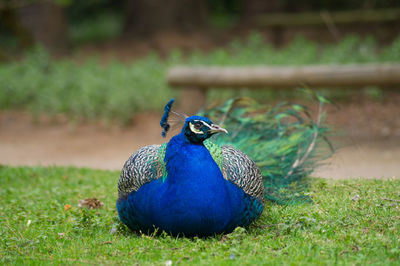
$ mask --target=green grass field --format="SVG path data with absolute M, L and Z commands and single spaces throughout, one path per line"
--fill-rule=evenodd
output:
M 164 234 L 153 236 L 133 234 L 118 222 L 116 208 L 118 172 L 71 168 L 14 167 L 0 166 L 0 264 L 20 265 L 24 264 L 120 264 L 124 265 L 141 264 L 163 265 L 172 260 L 172 265 L 183 264 L 224 265 L 228 264 L 247 265 L 259 264 L 278 265 L 340 264 L 359 265 L 373 264 L 378 265 L 400 265 L 400 180 L 335 180 L 311 179 L 311 186 L 308 193 L 315 202 L 296 206 L 284 206 L 268 203 L 261 218 L 257 223 L 246 229 L 239 228 L 229 235 L 220 235 L 204 239 L 175 238 Z M 77 207 L 79 200 L 94 197 L 105 203 L 102 208 L 89 210 Z

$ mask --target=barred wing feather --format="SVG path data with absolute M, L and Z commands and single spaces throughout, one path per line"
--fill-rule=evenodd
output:
M 262 180 L 262 176 L 260 170 L 252 160 L 245 154 L 239 150 L 231 146 L 226 145 L 222 147 L 222 171 L 224 178 L 230 181 L 235 184 L 239 187 L 243 189 L 248 195 L 255 197 L 263 201 L 264 197 L 264 188 Z
M 153 180 L 163 177 L 164 173 L 163 151 L 165 151 L 164 145 L 150 145 L 140 149 L 132 155 L 126 162 L 122 170 L 120 178 L 118 184 L 118 192 L 119 198 L 126 197 L 129 193 L 133 191 L 137 191 L 141 186 Z

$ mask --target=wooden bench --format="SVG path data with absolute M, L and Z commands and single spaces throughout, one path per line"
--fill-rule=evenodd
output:
M 368 64 L 358 65 L 355 64 L 351 65 L 323 65 L 288 67 L 266 67 L 262 66 L 252 67 L 197 67 L 179 66 L 171 68 L 167 74 L 167 81 L 170 86 L 182 90 L 180 105 L 180 109 L 188 114 L 193 114 L 206 104 L 206 95 L 209 88 L 217 89 L 226 88 L 232 89 L 249 88 L 259 89 L 272 88 L 280 88 L 282 89 L 303 87 L 318 88 L 322 87 L 327 88 L 358 88 L 369 86 L 389 87 L 400 86 L 400 64 Z

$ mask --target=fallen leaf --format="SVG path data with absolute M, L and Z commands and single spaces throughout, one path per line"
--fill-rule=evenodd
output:
M 99 200 L 95 198 L 87 198 L 89 199 L 80 200 L 78 205 L 80 208 L 85 207 L 88 209 L 96 209 L 101 208 L 104 204 Z

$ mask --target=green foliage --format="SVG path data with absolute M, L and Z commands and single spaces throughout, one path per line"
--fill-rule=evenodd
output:
M 79 64 L 67 59 L 57 61 L 51 60 L 47 53 L 42 49 L 37 49 L 27 54 L 23 60 L 7 64 L 0 64 L 0 109 L 24 109 L 36 113 L 46 112 L 52 114 L 63 113 L 75 118 L 79 118 L 117 120 L 123 123 L 127 123 L 135 113 L 144 111 L 161 110 L 165 102 L 176 92 L 168 88 L 164 77 L 168 68 L 178 64 L 215 66 L 283 65 L 369 63 L 374 62 L 400 62 L 400 37 L 386 47 L 379 49 L 375 41 L 371 38 L 362 39 L 350 36 L 338 44 L 322 46 L 300 37 L 281 49 L 277 50 L 263 40 L 260 34 L 253 33 L 244 41 L 235 40 L 229 47 L 216 49 L 207 53 L 195 51 L 185 55 L 179 51 L 171 52 L 166 59 L 162 59 L 154 54 L 128 64 L 115 61 L 104 66 L 95 58 Z M 263 100 L 285 96 L 296 97 L 304 93 L 296 91 L 274 90 L 251 91 L 245 89 L 238 91 L 230 91 L 212 90 L 209 96 L 214 99 L 224 99 L 236 96 L 251 96 Z M 340 93 L 340 89 L 330 93 Z M 348 93 L 346 89 L 341 93 Z
M 293 204 L 307 201 L 311 199 L 303 193 L 307 187 L 306 177 L 311 173 L 317 163 L 325 157 L 320 154 L 316 155 L 316 148 L 326 136 L 327 129 L 322 125 L 323 103 L 329 103 L 323 96 L 315 95 L 321 106 L 315 122 L 306 107 L 298 104 L 289 104 L 284 102 L 276 106 L 263 106 L 248 98 L 237 98 L 229 100 L 222 106 L 213 108 L 205 111 L 204 115 L 226 128 L 230 134 L 220 134 L 215 136 L 214 140 L 217 144 L 234 146 L 249 156 L 261 170 L 265 191 L 265 198 L 281 204 Z
M 108 40 L 116 37 L 120 35 L 122 31 L 123 19 L 121 15 L 109 12 L 108 12 L 89 19 L 79 20 L 75 21 L 73 25 L 69 25 L 69 40 L 71 44 L 76 45 L 80 45 L 86 43 Z
M 399 216 L 400 204 L 400 180 L 334 180 L 312 179 L 310 188 L 307 193 L 313 200 L 312 204 L 282 206 L 275 204 L 267 203 L 263 214 L 257 223 L 247 228 L 238 228 L 231 234 L 205 238 L 175 238 L 162 233 L 158 236 L 134 234 L 129 231 L 118 221 L 116 207 L 118 172 L 71 168 L 13 167 L 0 166 L 0 264 L 12 265 L 17 264 L 118 264 L 129 265 L 133 264 L 162 265 L 171 260 L 172 264 L 209 265 L 251 265 L 255 264 L 278 265 L 331 265 L 335 264 L 364 265 L 396 265 L 400 259 L 400 220 Z M 104 206 L 99 209 L 82 209 L 78 207 L 79 200 L 94 197 L 104 202 Z M 66 204 L 72 205 L 68 210 Z
M 263 65 L 274 66 L 295 65 L 318 64 L 338 64 L 361 63 L 386 62 L 395 62 L 399 61 L 398 56 L 390 57 L 391 54 L 398 55 L 400 52 L 399 48 L 400 36 L 391 44 L 386 47 L 379 49 L 378 45 L 372 37 L 362 39 L 356 36 L 349 36 L 345 38 L 337 44 L 320 45 L 316 43 L 299 36 L 290 43 L 282 48 L 278 50 L 264 41 L 261 35 L 253 33 L 244 41 L 234 40 L 228 48 L 220 48 L 206 54 L 199 52 L 192 53 L 185 62 L 192 65 L 242 66 L 251 65 Z
M 45 112 L 54 114 L 65 113 L 76 118 L 103 118 L 108 120 L 117 119 L 123 123 L 129 122 L 133 114 L 141 111 L 156 110 L 168 99 L 170 93 L 165 84 L 164 79 L 165 65 L 156 56 L 149 56 L 130 65 L 114 62 L 104 67 L 95 59 L 87 61 L 81 65 L 65 60 L 53 62 L 43 50 L 37 50 L 33 53 L 29 54 L 23 62 L 16 62 L 6 65 L 0 65 L 0 89 L 0 105 L 2 109 L 10 109 L 23 108 L 35 113 Z

